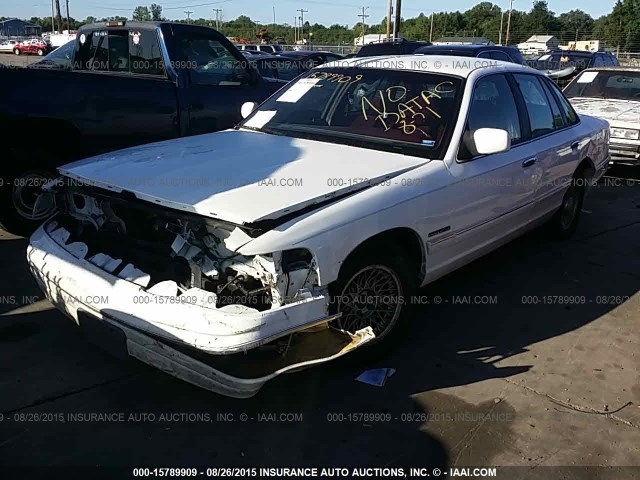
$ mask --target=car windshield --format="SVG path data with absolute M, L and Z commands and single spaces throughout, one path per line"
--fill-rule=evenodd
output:
M 442 158 L 451 137 L 451 131 L 456 120 L 463 87 L 462 79 L 454 76 L 426 73 L 368 68 L 364 69 L 348 68 L 327 68 L 313 70 L 269 99 L 239 126 L 269 133 L 341 143 L 369 148 L 413 154 L 430 158 Z
M 46 56 L 40 61 L 32 64 L 32 67 L 43 68 L 48 68 L 71 69 L 73 56 L 75 48 L 75 40 L 72 40 L 61 46 Z
M 590 97 L 631 100 L 640 101 L 640 71 L 600 70 L 602 71 L 585 71 L 570 84 L 566 88 L 564 92 L 567 97 Z
M 574 67 L 578 69 L 586 69 L 589 63 L 589 58 L 583 55 L 579 55 L 563 52 L 559 52 L 557 53 L 547 54 L 543 55 L 539 58 L 531 63 L 531 66 L 539 70 L 562 70 L 570 67 Z

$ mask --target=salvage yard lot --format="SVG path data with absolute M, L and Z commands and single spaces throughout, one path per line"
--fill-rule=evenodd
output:
M 212 394 L 140 364 L 118 360 L 86 343 L 72 323 L 45 301 L 28 271 L 25 258 L 26 240 L 0 232 L 0 408 L 0 465 L 232 465 L 342 465 L 374 466 L 417 465 L 521 465 L 528 466 L 579 465 L 638 465 L 640 461 L 640 260 L 640 186 L 637 171 L 617 168 L 587 196 L 577 234 L 568 242 L 549 242 L 541 232 L 534 232 L 418 292 L 428 305 L 419 306 L 411 334 L 399 348 L 373 364 L 356 356 L 273 380 L 253 399 L 237 400 Z M 392 367 L 398 371 L 382 389 L 353 381 L 365 368 Z M 527 469 L 517 476 L 524 479 L 534 471 Z

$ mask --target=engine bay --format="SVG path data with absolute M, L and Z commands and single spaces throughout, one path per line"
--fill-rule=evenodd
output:
M 95 188 L 79 188 L 66 187 L 55 192 L 55 202 L 60 212 L 49 229 L 50 235 L 75 255 L 86 259 L 109 273 L 138 284 L 150 293 L 169 296 L 196 295 L 207 306 L 237 313 L 266 310 L 308 298 L 319 288 L 317 266 L 311 252 L 305 249 L 297 249 L 252 256 L 243 256 L 236 251 L 262 232 L 225 222 L 187 214 Z

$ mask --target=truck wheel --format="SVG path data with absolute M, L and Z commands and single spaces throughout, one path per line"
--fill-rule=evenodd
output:
M 20 50 L 16 48 L 15 50 L 14 48 L 14 52 L 16 56 L 17 55 L 19 56 L 21 54 Z
M 50 208 L 44 211 L 35 212 L 36 201 L 42 191 L 42 186 L 55 177 L 53 173 L 32 169 L 16 175 L 10 176 L 0 190 L 0 224 L 8 231 L 15 234 L 26 236 L 30 235 L 44 220 L 53 214 L 55 208 Z
M 369 345 L 375 346 L 372 350 L 376 353 L 391 346 L 397 338 L 402 326 L 406 326 L 409 306 L 407 302 L 416 286 L 405 259 L 400 253 L 383 247 L 361 252 L 345 263 L 336 282 L 330 286 L 331 306 L 332 313 L 342 313 L 342 317 L 333 322 L 333 326 L 352 333 L 369 325 L 377 336 Z
M 44 51 L 42 49 L 38 49 L 37 53 L 39 56 L 43 56 L 44 55 Z
M 583 170 L 578 170 L 573 177 L 570 185 L 565 193 L 561 206 L 549 222 L 548 224 L 552 237 L 562 240 L 570 238 L 576 230 L 582 208 L 585 192 L 585 187 L 586 179 Z

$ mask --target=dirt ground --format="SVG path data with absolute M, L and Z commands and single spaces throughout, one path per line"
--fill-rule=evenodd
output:
M 71 322 L 43 299 L 29 272 L 25 259 L 26 240 L 0 232 L 0 458 L 0 465 L 226 465 L 230 466 L 285 465 L 425 466 L 512 465 L 528 467 L 513 478 L 528 478 L 544 466 L 640 466 L 640 187 L 638 169 L 616 169 L 586 199 L 578 232 L 570 241 L 553 242 L 537 230 L 419 292 L 431 301 L 419 311 L 403 346 L 376 362 L 366 364 L 347 358 L 311 370 L 282 376 L 269 383 L 254 399 L 236 400 L 211 394 L 141 364 L 117 360 L 86 342 Z M 354 381 L 365 368 L 392 367 L 398 372 L 382 388 Z

